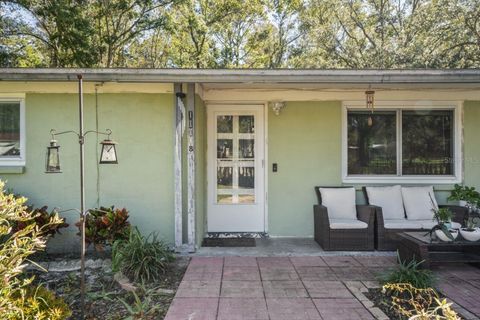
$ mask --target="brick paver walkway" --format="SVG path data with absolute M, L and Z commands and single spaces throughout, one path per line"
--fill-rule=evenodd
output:
M 383 272 L 395 264 L 395 256 L 324 256 L 317 257 L 194 257 L 191 261 L 165 319 L 170 320 L 212 320 L 226 319 L 230 320 L 259 319 L 271 320 L 320 319 L 348 320 L 353 319 L 389 319 L 365 297 L 364 293 L 378 285 L 375 280 L 378 273 Z M 436 271 L 440 279 L 438 288 L 454 302 L 457 310 L 470 319 L 480 319 L 480 270 L 469 266 L 441 268 Z

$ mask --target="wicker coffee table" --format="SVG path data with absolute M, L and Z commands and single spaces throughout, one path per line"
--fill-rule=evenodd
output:
M 428 268 L 432 265 L 450 263 L 480 263 L 480 241 L 475 242 L 471 242 L 461 239 L 457 240 L 454 242 L 444 242 L 437 240 L 432 240 L 428 234 L 426 236 L 426 231 L 420 232 L 404 232 L 399 234 L 400 241 L 399 242 L 398 249 L 401 260 L 409 262 L 414 259 L 417 261 L 425 261 L 422 265 L 424 268 Z

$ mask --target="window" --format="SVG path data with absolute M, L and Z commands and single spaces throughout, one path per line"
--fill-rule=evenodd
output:
M 24 130 L 24 115 L 23 100 L 12 100 L 2 99 L 0 102 L 0 165 L 8 166 L 25 165 Z
M 459 147 L 456 121 L 458 116 L 456 107 L 425 108 L 421 107 L 401 107 L 389 106 L 384 108 L 378 107 L 373 111 L 362 108 L 346 108 L 346 125 L 344 131 L 344 181 L 351 182 L 359 181 L 366 182 L 392 182 L 392 180 L 404 180 L 412 182 L 446 182 L 451 183 L 458 180 L 460 161 L 456 161 L 459 157 Z

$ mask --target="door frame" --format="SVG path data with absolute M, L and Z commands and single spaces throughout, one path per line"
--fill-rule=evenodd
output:
M 223 101 L 209 102 L 205 101 L 206 113 L 206 124 L 207 128 L 206 133 L 206 166 L 205 168 L 206 172 L 205 176 L 206 182 L 206 192 L 205 197 L 206 201 L 204 222 L 206 235 L 208 233 L 209 205 L 210 181 L 211 177 L 209 176 L 212 147 L 210 144 L 210 138 L 213 133 L 212 117 L 210 115 L 213 109 L 230 108 L 234 111 L 236 107 L 256 107 L 263 112 L 263 139 L 258 139 L 259 143 L 263 143 L 263 164 L 262 168 L 263 172 L 263 197 L 264 233 L 268 233 L 269 229 L 268 208 L 268 169 L 269 165 L 268 158 L 268 102 L 247 102 L 243 103 L 239 102 Z

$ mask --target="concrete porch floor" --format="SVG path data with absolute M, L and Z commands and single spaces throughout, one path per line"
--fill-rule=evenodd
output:
M 345 251 L 324 251 L 319 244 L 316 243 L 313 238 L 292 238 L 266 238 L 256 239 L 256 247 L 201 247 L 192 256 L 219 256 L 223 257 L 230 256 L 274 257 L 289 256 L 337 256 L 341 255 L 360 256 L 395 256 L 396 252 L 368 251 L 355 251 L 351 252 Z

